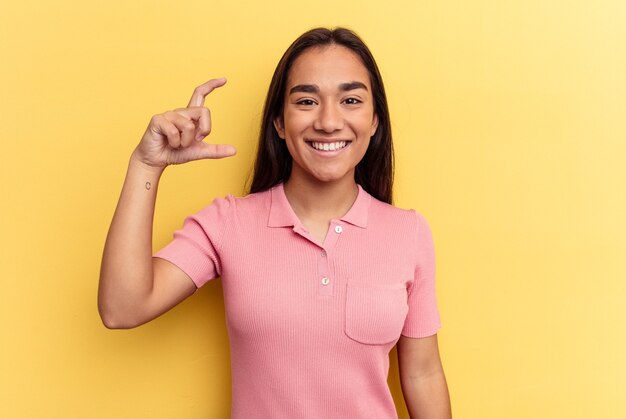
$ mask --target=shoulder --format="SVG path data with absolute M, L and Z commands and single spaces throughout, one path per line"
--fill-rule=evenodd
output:
M 193 216 L 201 220 L 205 220 L 218 218 L 223 219 L 227 219 L 235 217 L 239 215 L 249 215 L 258 214 L 267 211 L 271 203 L 271 195 L 270 190 L 241 196 L 230 194 L 223 197 L 215 197 L 211 203 L 200 210 Z
M 428 221 L 421 213 L 414 209 L 403 209 L 378 200 L 372 197 L 369 212 L 369 223 L 374 230 L 384 233 L 391 234 L 398 241 L 402 242 L 402 246 L 408 246 L 414 249 L 416 247 L 423 247 L 425 243 L 432 241 L 432 233 Z
M 401 226 L 416 229 L 422 224 L 427 224 L 426 219 L 419 212 L 414 209 L 404 209 L 378 200 L 373 197 L 372 196 L 370 204 L 370 216 L 373 222 L 393 223 L 397 223 Z

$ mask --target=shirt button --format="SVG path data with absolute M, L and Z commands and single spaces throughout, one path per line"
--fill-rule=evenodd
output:
M 343 229 L 342 230 L 342 226 L 339 226 L 339 225 L 335 227 L 335 231 L 338 235 L 339 234 L 341 233 Z
M 323 277 L 322 280 L 322 285 L 326 286 L 327 285 L 329 284 L 329 278 L 327 277 Z
M 327 256 L 327 254 L 325 250 L 322 250 L 321 254 L 323 257 Z

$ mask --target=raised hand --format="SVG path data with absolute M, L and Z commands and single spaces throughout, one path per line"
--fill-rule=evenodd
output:
M 223 86 L 226 82 L 225 78 L 211 79 L 195 89 L 187 107 L 176 109 L 159 114 L 153 116 L 139 144 L 133 153 L 133 157 L 150 166 L 157 168 L 163 168 L 172 164 L 180 164 L 201 159 L 215 159 L 233 156 L 237 152 L 233 146 L 220 144 L 209 144 L 202 141 L 211 132 L 211 119 L 209 109 L 204 106 L 206 96 L 215 89 Z

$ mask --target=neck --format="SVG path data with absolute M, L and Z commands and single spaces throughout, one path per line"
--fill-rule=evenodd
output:
M 353 176 L 347 176 L 336 181 L 327 182 L 323 182 L 316 179 L 309 179 L 296 176 L 292 176 L 284 185 L 285 194 L 292 208 L 301 221 L 307 220 L 324 221 L 328 221 L 340 218 L 347 213 L 355 201 L 358 194 L 358 188 Z

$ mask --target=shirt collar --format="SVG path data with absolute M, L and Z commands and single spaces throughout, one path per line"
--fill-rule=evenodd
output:
M 268 227 L 278 227 L 297 226 L 301 224 L 300 221 L 291 207 L 284 192 L 283 184 L 281 183 L 271 188 L 271 200 Z M 358 194 L 356 199 L 349 211 L 339 219 L 361 228 L 367 228 L 368 213 L 371 197 L 358 183 Z

